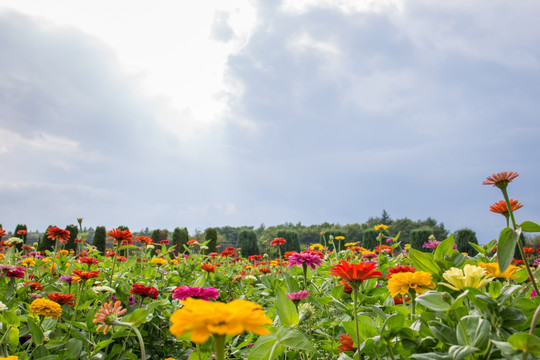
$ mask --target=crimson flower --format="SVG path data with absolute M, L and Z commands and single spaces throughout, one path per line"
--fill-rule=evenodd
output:
M 497 187 L 501 189 L 503 189 L 507 187 L 508 183 L 513 182 L 511 181 L 520 175 L 516 172 L 510 171 L 506 172 L 501 172 L 496 174 L 492 174 L 492 176 L 488 176 L 486 180 L 483 183 L 483 185 L 492 185 Z
M 351 336 L 347 334 L 342 334 L 339 341 L 340 345 L 338 348 L 338 354 L 339 352 L 350 351 L 355 351 L 356 349 L 354 346 L 354 342 Z
M 18 235 L 24 235 L 28 234 L 28 231 L 23 229 L 19 230 L 17 232 Z
M 100 271 L 89 271 L 73 270 L 73 274 L 79 277 L 81 280 L 85 281 L 92 278 L 96 278 L 100 276 L 99 275 Z
M 157 299 L 159 293 L 157 289 L 153 287 L 147 287 L 137 283 L 136 283 L 132 285 L 132 287 L 129 292 L 131 294 L 138 295 L 144 297 L 149 297 L 153 299 Z
M 375 270 L 376 265 L 370 262 L 362 262 L 359 264 L 352 264 L 344 260 L 341 260 L 341 264 L 337 265 L 331 269 L 331 274 L 340 277 L 344 280 L 348 282 L 351 287 L 356 288 L 365 280 L 375 278 L 382 278 L 382 273 Z
M 274 238 L 270 243 L 270 245 L 275 246 L 277 246 L 282 245 L 286 243 L 286 239 L 282 238 Z
M 59 304 L 75 305 L 75 300 L 76 300 L 73 294 L 52 293 L 49 293 L 47 296 L 49 299 Z
M 390 279 L 391 276 L 396 273 L 405 272 L 415 272 L 417 268 L 410 266 L 399 265 L 388 269 L 388 273 L 386 277 L 386 279 Z
M 29 281 L 24 283 L 25 286 L 30 286 L 31 291 L 42 290 L 43 290 L 43 285 L 42 287 L 41 283 L 34 281 Z
M 92 258 L 87 257 L 83 257 L 79 259 L 79 261 L 80 263 L 88 265 L 89 267 L 92 265 L 97 265 L 99 264 L 99 260 Z
M 47 237 L 51 239 L 56 239 L 62 243 L 66 244 L 70 236 L 70 231 L 54 226 L 47 229 Z
M 506 201 L 502 200 L 500 200 L 500 201 L 490 206 L 490 211 L 496 213 L 502 214 L 506 216 L 508 216 L 508 209 Z M 522 208 L 523 206 L 518 200 L 510 199 L 510 203 L 512 211 L 516 211 L 518 209 Z
M 116 228 L 106 234 L 114 239 L 113 243 L 115 243 L 118 241 L 120 241 L 122 245 L 131 244 L 133 244 L 133 240 L 132 238 L 133 236 L 129 229 L 125 230 L 120 230 Z

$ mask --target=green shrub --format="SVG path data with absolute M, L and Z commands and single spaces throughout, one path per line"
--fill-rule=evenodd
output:
M 425 252 L 431 252 L 432 250 L 427 248 L 423 248 L 424 243 L 428 242 L 430 236 L 433 235 L 433 230 L 427 227 L 415 229 L 410 232 L 410 244 L 413 249 L 419 250 Z
M 211 240 L 210 241 L 206 246 L 208 247 L 208 248 L 205 253 L 208 254 L 212 252 L 217 252 L 217 243 L 218 233 L 216 228 L 207 228 L 205 232 L 205 241 Z
M 260 255 L 260 249 L 258 245 L 257 236 L 254 230 L 243 230 L 238 233 L 237 247 L 241 249 L 241 256 L 246 257 L 253 255 Z
M 293 251 L 300 252 L 300 246 L 299 237 L 297 232 L 292 230 L 281 230 L 277 232 L 277 238 L 284 238 L 287 242 L 281 246 L 282 256 L 285 252 L 289 251 Z M 277 254 L 277 250 L 276 248 L 276 252 Z
M 378 236 L 379 232 L 373 229 L 368 229 L 363 231 L 362 236 L 363 240 L 361 244 L 360 245 L 366 249 L 370 250 L 374 250 L 377 245 L 379 245 L 378 238 Z
M 476 234 L 473 230 L 469 229 L 459 229 L 454 234 L 454 239 L 457 246 L 459 252 L 466 252 L 470 256 L 474 256 L 478 253 L 469 243 L 479 244 L 477 239 Z
M 187 245 L 188 240 L 189 242 L 189 236 L 187 228 L 182 228 L 176 227 L 173 232 L 172 237 L 172 241 L 173 245 L 175 248 L 174 252 L 177 256 L 180 253 L 184 253 L 185 251 L 184 245 L 188 246 Z
M 75 225 L 67 225 L 65 229 L 69 231 L 70 232 L 70 236 L 66 244 L 65 244 L 63 249 L 76 251 L 77 244 L 75 241 L 77 237 L 78 233 L 78 227 Z
M 46 230 L 37 248 L 38 251 L 43 251 L 47 250 L 52 251 L 54 248 L 55 244 L 55 240 L 53 239 L 48 238 L 47 233 L 47 232 L 49 228 L 53 227 L 53 225 L 49 225 Z
M 106 228 L 103 226 L 98 226 L 95 231 L 92 244 L 99 251 L 103 254 L 105 254 L 106 244 Z

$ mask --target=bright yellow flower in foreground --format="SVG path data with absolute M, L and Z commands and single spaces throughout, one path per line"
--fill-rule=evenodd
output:
M 324 246 L 322 244 L 318 243 L 313 243 L 315 244 L 311 244 L 310 249 L 312 250 L 319 251 L 324 249 Z
M 419 294 L 423 294 L 425 290 L 435 288 L 436 285 L 432 282 L 432 276 L 430 273 L 422 271 L 418 271 L 416 272 L 410 272 L 394 273 L 391 277 L 388 282 L 388 288 L 391 296 L 395 297 L 399 294 L 403 295 L 411 290 L 415 290 Z
M 21 264 L 26 267 L 31 266 L 35 266 L 35 260 L 32 258 L 26 258 L 21 261 Z
M 30 310 L 32 314 L 37 315 L 50 316 L 54 319 L 57 319 L 62 314 L 62 310 L 61 306 L 57 303 L 53 301 L 46 299 L 38 298 L 33 301 L 30 305 Z
M 514 273 L 521 268 L 518 267 L 513 265 L 509 265 L 509 266 L 502 274 L 500 271 L 499 265 L 497 262 L 493 263 L 486 263 L 480 262 L 478 265 L 485 269 L 487 272 L 496 278 L 501 279 L 511 279 L 515 277 Z
M 192 341 L 196 343 L 205 343 L 212 334 L 235 336 L 245 331 L 250 331 L 260 335 L 266 335 L 271 333 L 261 325 L 272 323 L 260 306 L 252 302 L 240 299 L 228 303 L 216 302 L 210 302 L 199 299 L 188 298 L 182 302 L 184 306 L 171 315 L 170 320 L 172 324 L 169 331 L 177 338 L 187 332 L 191 332 L 190 336 Z
M 166 259 L 160 258 L 152 258 L 151 261 L 152 264 L 163 265 L 164 265 L 168 264 L 168 261 Z
M 0 360 L 17 360 L 20 358 L 17 356 L 10 356 L 6 357 L 0 357 Z
M 454 290 L 462 290 L 467 287 L 479 289 L 488 283 L 493 279 L 492 275 L 486 271 L 483 267 L 468 264 L 464 266 L 463 270 L 453 267 L 444 273 L 443 277 L 448 283 L 441 282 L 442 285 Z
M 380 224 L 379 225 L 375 225 L 374 228 L 377 231 L 382 231 L 386 230 L 389 226 L 388 225 Z

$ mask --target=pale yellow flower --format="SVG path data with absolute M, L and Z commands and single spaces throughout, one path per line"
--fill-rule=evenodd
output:
M 493 276 L 486 271 L 483 267 L 468 264 L 464 266 L 463 270 L 458 268 L 453 267 L 444 273 L 443 277 L 448 283 L 441 282 L 440 284 L 457 291 L 467 288 L 473 288 L 477 289 L 481 288 L 492 280 L 493 280 Z

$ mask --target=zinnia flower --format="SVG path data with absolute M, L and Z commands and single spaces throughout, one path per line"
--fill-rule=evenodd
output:
M 238 299 L 226 304 L 219 302 L 210 302 L 198 299 L 188 298 L 182 302 L 185 305 L 170 316 L 171 325 L 170 331 L 174 336 L 179 337 L 185 333 L 190 332 L 191 341 L 198 343 L 205 343 L 212 334 L 234 336 L 246 331 L 250 331 L 262 336 L 271 332 L 262 326 L 266 324 L 270 325 L 272 322 L 266 315 L 261 306 L 246 300 Z
M 166 259 L 160 258 L 152 258 L 151 261 L 152 264 L 163 265 L 164 265 L 168 264 L 168 261 Z
M 354 346 L 354 342 L 351 336 L 347 334 L 341 334 L 339 342 L 340 344 L 338 348 L 338 353 L 346 351 L 355 351 L 356 349 Z
M 34 315 L 39 316 L 37 315 L 50 316 L 54 319 L 57 319 L 62 314 L 62 310 L 61 306 L 57 303 L 53 301 L 47 299 L 43 299 L 35 299 L 30 305 L 30 312 Z
M 305 265 L 310 267 L 314 269 L 322 264 L 322 258 L 318 255 L 313 254 L 309 252 L 303 252 L 299 253 L 295 253 L 289 256 L 288 260 L 289 262 L 288 267 L 297 266 L 301 267 Z
M 19 358 L 20 357 L 16 356 L 11 355 L 11 356 L 4 357 L 0 357 L 0 360 L 18 360 Z
M 337 236 L 333 239 L 340 241 L 346 240 L 345 239 L 345 237 L 343 236 Z
M 311 250 L 320 251 L 324 249 L 324 246 L 323 245 L 319 243 L 314 243 L 316 244 L 311 244 L 310 247 Z
M 513 274 L 518 270 L 520 268 L 514 265 L 509 265 L 507 269 L 502 273 L 500 271 L 499 265 L 497 262 L 493 263 L 488 263 L 480 262 L 478 265 L 485 269 L 486 271 L 494 277 L 498 279 L 506 280 L 516 278 L 517 276 Z
M 2 271 L 2 276 L 5 272 L 5 276 L 9 277 L 10 278 L 16 278 L 23 279 L 26 271 L 25 267 L 17 266 L 0 264 L 0 271 Z
M 51 239 L 60 241 L 62 243 L 67 243 L 68 240 L 70 236 L 70 231 L 62 229 L 58 227 L 55 226 L 53 227 L 48 228 L 47 233 L 47 237 Z
M 399 294 L 403 295 L 412 290 L 419 294 L 423 294 L 426 289 L 433 289 L 436 285 L 432 281 L 432 274 L 422 271 L 411 273 L 413 272 L 406 272 L 396 273 L 392 275 L 388 282 L 388 288 L 391 296 L 395 297 Z
M 6 236 L 6 232 L 0 225 L 0 239 L 5 236 Z
M 503 172 L 495 174 L 493 174 L 487 178 L 488 179 L 483 182 L 483 185 L 491 185 L 499 187 L 501 189 L 503 189 L 507 187 L 508 183 L 513 182 L 511 181 L 520 175 L 516 172 L 510 171 L 508 172 Z
M 119 316 L 124 314 L 127 310 L 122 308 L 120 301 L 116 301 L 113 306 L 112 300 L 111 302 L 106 302 L 98 311 L 95 315 L 94 323 L 99 323 L 100 325 L 95 330 L 99 332 L 102 327 L 104 329 L 103 333 L 106 334 L 109 328 L 112 328 L 114 321 L 122 319 Z
M 434 239 L 431 239 L 429 240 L 423 244 L 422 248 L 427 248 L 435 250 L 438 246 L 440 243 L 439 241 Z
M 448 283 L 441 282 L 440 284 L 457 291 L 463 290 L 466 288 L 472 288 L 479 289 L 494 279 L 483 267 L 468 264 L 464 266 L 463 270 L 454 267 L 444 272 L 443 277 Z
M 270 245 L 275 246 L 277 246 L 282 245 L 286 243 L 286 239 L 282 238 L 274 238 L 270 243 Z
M 25 286 L 30 286 L 31 291 L 42 290 L 43 290 L 43 285 L 42 287 L 41 283 L 34 281 L 29 281 L 24 283 Z
M 383 274 L 375 270 L 376 265 L 370 262 L 362 262 L 359 264 L 352 264 L 344 260 L 341 260 L 341 264 L 337 265 L 331 269 L 331 275 L 339 276 L 344 280 L 348 282 L 351 287 L 356 288 L 365 280 L 375 278 L 381 278 Z
M 262 267 L 258 269 L 259 272 L 264 275 L 264 274 L 268 274 L 271 273 L 271 269 L 267 267 Z
M 75 300 L 76 300 L 73 294 L 52 293 L 49 293 L 47 296 L 49 299 L 59 304 L 75 305 Z
M 211 273 L 215 273 L 217 266 L 211 264 L 205 263 L 201 265 L 201 269 L 207 272 Z
M 137 295 L 145 297 L 149 297 L 155 300 L 158 297 L 159 293 L 157 289 L 153 287 L 147 287 L 137 283 L 136 283 L 132 285 L 132 287 L 129 292 L 131 294 Z
M 389 226 L 384 224 L 374 225 L 374 230 L 378 231 L 382 231 L 386 230 Z
M 89 271 L 73 270 L 73 273 L 81 279 L 81 280 L 85 281 L 92 278 L 96 278 L 100 276 L 99 275 L 100 271 Z
M 133 238 L 133 236 L 129 229 L 125 230 L 120 230 L 116 228 L 106 234 L 114 239 L 113 243 L 116 243 L 117 241 L 121 241 L 121 244 L 124 245 L 129 244 L 133 244 L 132 236 Z
M 194 239 L 190 240 L 187 242 L 187 244 L 188 246 L 194 244 L 198 244 L 198 241 Z
M 99 260 L 92 258 L 87 257 L 83 257 L 79 259 L 79 261 L 80 263 L 88 265 L 89 267 L 92 265 L 97 265 L 99 264 Z
M 287 293 L 286 295 L 290 300 L 295 301 L 300 301 L 310 296 L 310 293 L 307 291 L 303 290 L 298 292 L 292 293 Z
M 219 295 L 218 290 L 212 287 L 208 288 L 196 287 L 192 287 L 184 285 L 176 288 L 173 292 L 172 298 L 175 299 L 183 300 L 187 298 L 202 299 L 200 300 L 210 301 L 210 299 L 216 299 Z
M 500 200 L 500 201 L 490 206 L 490 211 L 496 213 L 502 214 L 503 215 L 508 216 L 508 209 L 506 201 L 502 200 Z M 516 211 L 518 209 L 522 208 L 523 206 L 518 200 L 510 199 L 510 203 L 512 211 Z
M 388 273 L 389 272 L 386 277 L 388 280 L 393 274 L 397 273 L 404 272 L 415 272 L 417 268 L 410 266 L 399 265 L 388 269 Z

